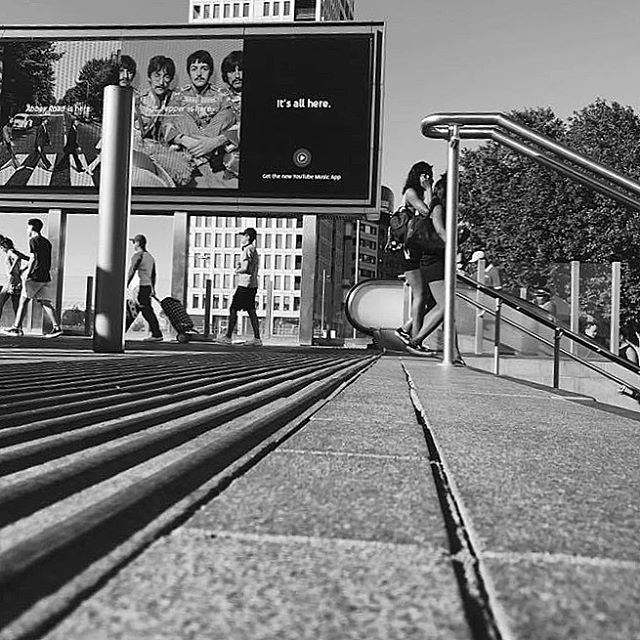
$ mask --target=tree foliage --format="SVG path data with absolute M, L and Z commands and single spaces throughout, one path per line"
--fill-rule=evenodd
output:
M 103 110 L 103 92 L 105 87 L 109 85 L 118 84 L 118 70 L 114 60 L 110 59 L 99 59 L 95 58 L 86 62 L 80 71 L 76 84 L 67 90 L 60 102 L 65 105 L 70 105 L 79 103 L 89 105 L 91 117 L 95 119 L 101 119 Z
M 54 90 L 55 82 L 53 64 L 61 58 L 62 54 L 56 52 L 54 43 L 50 41 L 28 41 L 26 42 L 11 42 L 4 45 L 3 58 L 3 76 L 2 89 L 3 121 L 9 117 L 19 112 L 24 111 L 27 105 L 45 106 L 55 104 Z
M 640 245 L 637 238 L 640 213 L 509 150 L 494 143 L 487 143 L 478 148 L 463 151 L 461 161 L 460 210 L 462 219 L 473 229 L 469 249 L 484 248 L 500 267 L 506 284 L 515 287 L 548 286 L 561 296 L 566 285 L 558 275 L 563 269 L 557 265 L 576 260 L 586 263 L 602 263 L 606 265 L 617 259 L 623 263 L 622 304 L 623 320 L 640 320 Z M 564 124 L 548 107 L 510 113 L 513 119 L 585 156 L 629 177 L 640 180 L 640 118 L 631 108 L 599 100 L 576 113 Z M 581 295 L 582 301 L 592 312 L 604 314 L 610 300 L 610 292 L 602 277 L 593 277 Z

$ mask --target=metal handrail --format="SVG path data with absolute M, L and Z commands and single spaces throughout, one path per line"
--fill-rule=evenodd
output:
M 640 367 L 610 351 L 587 337 L 572 331 L 550 319 L 547 313 L 514 296 L 498 291 L 478 282 L 464 274 L 457 273 L 457 278 L 469 286 L 495 299 L 497 303 L 495 311 L 457 291 L 458 297 L 468 303 L 487 312 L 496 318 L 494 346 L 494 372 L 499 374 L 498 353 L 500 330 L 500 323 L 503 321 L 545 344 L 554 348 L 554 356 L 553 383 L 554 388 L 559 388 L 559 355 L 563 354 L 609 379 L 632 390 L 634 394 L 640 397 L 640 388 L 620 378 L 589 361 L 561 348 L 560 341 L 562 337 L 566 337 L 611 362 L 637 374 L 640 374 Z M 550 341 L 512 320 L 501 316 L 500 309 L 503 304 L 540 323 L 554 331 L 554 341 Z
M 540 164 L 554 170 L 626 205 L 640 209 L 640 183 L 604 166 L 573 151 L 561 144 L 527 127 L 500 113 L 443 113 L 431 114 L 422 120 L 422 133 L 427 137 L 439 139 L 449 139 L 451 126 L 457 126 L 460 139 L 483 139 L 492 140 L 530 158 Z M 557 160 L 558 157 L 567 162 L 578 167 L 581 171 Z M 524 144 L 522 140 L 537 145 L 538 149 Z M 595 174 L 597 177 L 580 172 L 585 171 Z M 631 191 L 634 195 L 624 192 L 624 190 Z

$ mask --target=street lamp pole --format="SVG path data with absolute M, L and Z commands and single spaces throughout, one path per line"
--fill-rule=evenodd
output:
M 324 332 L 325 324 L 325 290 L 326 270 L 323 268 L 322 275 L 321 301 L 321 333 Z

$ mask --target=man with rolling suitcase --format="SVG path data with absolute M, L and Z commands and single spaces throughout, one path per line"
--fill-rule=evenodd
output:
M 147 239 L 143 234 L 138 234 L 130 239 L 134 246 L 134 252 L 131 258 L 127 279 L 127 283 L 131 296 L 127 305 L 126 330 L 130 327 L 140 312 L 149 325 L 151 335 L 145 338 L 144 341 L 151 342 L 163 342 L 163 337 L 157 317 L 152 307 L 151 299 L 155 295 L 156 273 L 155 261 L 153 257 L 146 249 Z

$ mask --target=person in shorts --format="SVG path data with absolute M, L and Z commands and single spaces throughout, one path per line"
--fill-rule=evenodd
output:
M 259 258 L 255 244 L 257 234 L 255 228 L 247 228 L 242 234 L 242 252 L 240 261 L 236 267 L 238 281 L 230 309 L 229 321 L 226 334 L 218 341 L 223 344 L 232 344 L 232 335 L 237 323 L 237 312 L 244 309 L 248 314 L 254 334 L 253 339 L 241 344 L 248 346 L 262 346 L 259 328 L 259 322 L 256 311 L 256 297 L 258 281 Z
M 27 311 L 29 301 L 33 300 L 39 303 L 48 317 L 53 327 L 52 331 L 44 336 L 48 338 L 58 337 L 63 333 L 55 310 L 47 294 L 47 286 L 51 279 L 50 274 L 52 246 L 48 239 L 41 235 L 43 223 L 39 218 L 30 218 L 27 224 L 30 255 L 19 305 L 16 315 L 14 326 L 2 331 L 7 335 L 23 336 L 22 324 Z

